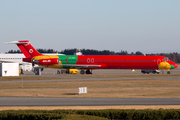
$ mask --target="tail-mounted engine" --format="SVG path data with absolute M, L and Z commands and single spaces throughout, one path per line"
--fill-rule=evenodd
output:
M 45 59 L 35 60 L 33 62 L 34 64 L 43 65 L 54 65 L 59 64 L 59 59 L 57 58 L 53 58 L 49 59 Z

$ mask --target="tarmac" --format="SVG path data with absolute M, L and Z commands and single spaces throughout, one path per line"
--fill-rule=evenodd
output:
M 0 106 L 110 106 L 129 105 L 180 105 L 180 98 L 39 98 L 21 97 L 0 97 Z

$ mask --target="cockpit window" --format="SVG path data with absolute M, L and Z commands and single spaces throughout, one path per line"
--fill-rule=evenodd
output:
M 170 59 L 168 58 L 164 58 L 163 61 L 168 61 Z

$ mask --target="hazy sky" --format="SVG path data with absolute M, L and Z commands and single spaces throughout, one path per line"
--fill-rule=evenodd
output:
M 162 53 L 176 52 L 180 53 L 180 0 L 104 0 L 2 0 L 0 3 L 0 52 L 6 52 L 12 49 L 14 50 L 18 50 L 17 45 L 4 45 L 3 42 L 7 42 L 21 40 L 29 40 L 35 48 L 49 49 L 50 48 L 59 51 L 70 48 L 86 49 L 107 50 L 118 52 L 122 50 L 127 50 L 129 53 L 132 52 L 140 51 L 144 53 Z

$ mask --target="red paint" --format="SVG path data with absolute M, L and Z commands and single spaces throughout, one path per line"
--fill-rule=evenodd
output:
M 79 55 L 78 58 L 77 65 L 82 65 L 80 64 L 87 65 L 100 65 L 102 66 L 95 69 L 158 69 L 158 62 L 162 62 L 165 57 L 161 56 L 150 56 L 138 55 L 140 56 L 134 55 Z M 171 63 L 169 64 L 176 66 L 177 68 L 177 64 L 171 61 Z
M 59 62 L 58 58 L 52 58 L 50 59 L 42 59 L 38 60 L 40 66 L 41 65 L 55 65 L 59 64 Z
M 41 54 L 37 51 L 36 50 L 31 44 L 30 42 L 25 40 L 26 41 L 18 41 L 19 43 L 17 45 L 21 51 L 22 51 L 26 58 L 27 56 L 28 58 L 30 57 L 33 58 L 31 57 L 36 56 L 43 55 Z M 29 42 L 26 44 L 24 44 L 24 42 Z

